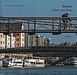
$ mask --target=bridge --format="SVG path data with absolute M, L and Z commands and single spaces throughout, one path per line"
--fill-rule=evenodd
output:
M 35 47 L 24 47 L 16 48 L 12 48 L 0 49 L 0 53 L 22 53 L 20 52 L 25 53 L 23 52 L 32 53 L 39 53 L 37 52 L 43 53 L 41 52 L 46 53 L 48 52 L 52 54 L 51 56 L 61 57 L 72 56 L 77 56 L 77 47 L 75 46 L 70 46 L 72 47 L 68 46 L 70 47 L 66 46 L 67 47 L 62 46 L 58 47 L 60 46 L 48 46 L 50 47 L 46 46 L 39 46 Z
M 68 28 L 64 29 L 64 25 L 62 21 L 62 17 L 0 17 L 0 33 L 9 33 L 7 34 L 12 33 L 30 33 L 28 34 L 32 35 L 36 33 L 50 33 L 54 34 L 69 33 L 77 33 L 77 17 L 70 17 L 71 21 L 72 19 L 71 24 L 69 21 L 66 25 L 68 26 L 66 27 Z M 21 30 L 21 24 L 25 25 L 24 26 L 24 30 Z

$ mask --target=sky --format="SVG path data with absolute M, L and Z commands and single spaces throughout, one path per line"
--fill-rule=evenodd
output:
M 74 16 L 72 17 L 77 16 L 77 12 L 76 14 L 77 8 L 76 9 L 77 4 L 77 0 L 2 0 L 2 16 L 21 16 L 25 17 L 23 16 L 28 17 L 60 17 L 61 15 L 62 14 L 68 12 L 70 13 L 70 16 Z
M 27 17 L 61 17 L 62 14 L 68 12 L 70 13 L 69 17 L 77 17 L 77 0 L 2 0 L 2 16 L 13 17 L 20 17 L 18 16 Z M 51 38 L 51 43 L 61 43 L 67 41 L 72 41 L 72 43 L 76 42 L 77 40 L 77 36 L 74 32 L 74 34 L 69 33 L 68 35 L 68 33 L 64 34 L 63 33 L 59 35 L 52 35 L 52 32 L 51 34 L 49 33 L 50 34 L 45 33 L 43 34 L 39 34 L 42 36 L 48 37 Z M 67 37 L 68 36 L 70 37 Z

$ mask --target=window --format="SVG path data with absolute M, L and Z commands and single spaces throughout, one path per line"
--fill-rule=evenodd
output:
M 19 46 L 19 43 L 17 43 L 17 46 Z
M 24 41 L 24 38 L 22 38 L 22 41 Z
M 15 41 L 14 37 L 13 40 L 14 41 Z
M 19 41 L 19 38 L 17 38 L 16 41 Z
M 1 43 L 2 45 L 2 40 Z
M 19 36 L 19 33 L 17 33 L 17 36 Z
M 43 62 L 36 62 L 36 64 L 43 64 Z
M 10 40 L 10 38 L 7 39 Z
M 2 34 L 1 37 L 2 39 Z
M 4 39 L 4 34 L 3 37 Z
M 4 45 L 4 40 L 3 43 Z
M 22 33 L 23 38 L 24 37 L 24 33 Z
M 7 44 L 10 45 L 10 43 Z
M 19 64 L 23 62 L 12 62 L 15 63 L 19 63 Z

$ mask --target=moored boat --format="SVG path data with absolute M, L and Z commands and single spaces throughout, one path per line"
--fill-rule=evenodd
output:
M 23 60 L 22 59 L 12 58 L 7 58 L 3 60 L 3 67 L 23 67 Z
M 42 59 L 35 57 L 36 58 L 32 58 L 24 60 L 24 67 L 45 67 L 45 61 Z
M 72 57 L 71 62 L 72 65 L 77 65 L 77 58 L 76 57 Z

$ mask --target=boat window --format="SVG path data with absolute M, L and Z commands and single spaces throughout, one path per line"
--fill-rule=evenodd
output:
M 25 57 L 25 59 L 32 59 L 32 57 Z
M 26 63 L 29 63 L 29 61 L 26 61 Z
M 32 58 L 35 59 L 40 59 L 38 58 Z
M 36 64 L 43 64 L 43 62 L 36 62 Z
M 7 61 L 12 61 L 12 59 L 7 59 Z
M 35 65 L 35 62 L 34 63 Z
M 23 63 L 21 62 L 12 62 L 15 63 Z
M 35 64 L 35 62 L 30 62 L 31 64 Z
M 29 63 L 33 64 L 35 63 L 31 62 Z
M 10 58 L 10 61 L 12 61 L 12 58 Z

